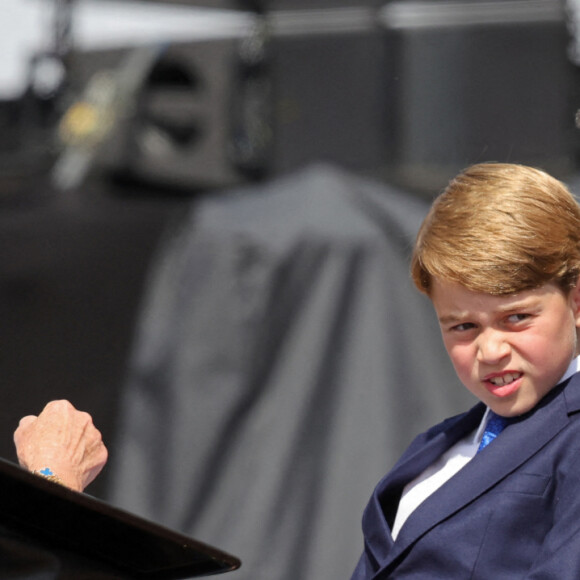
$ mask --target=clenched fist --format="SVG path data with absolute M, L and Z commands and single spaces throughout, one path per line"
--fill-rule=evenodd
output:
M 95 479 L 106 463 L 108 454 L 100 433 L 93 424 L 91 416 L 87 413 L 79 411 L 68 401 L 61 400 L 48 403 L 39 416 L 27 416 L 22 418 L 14 434 L 17 455 L 20 465 L 31 471 L 38 471 L 49 468 L 65 486 L 77 491 L 82 491 Z

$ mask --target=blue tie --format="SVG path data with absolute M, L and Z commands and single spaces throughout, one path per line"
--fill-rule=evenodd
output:
M 490 411 L 488 419 L 481 442 L 477 451 L 479 452 L 493 441 L 506 426 L 511 421 L 510 418 L 503 417 L 496 414 L 492 411 Z

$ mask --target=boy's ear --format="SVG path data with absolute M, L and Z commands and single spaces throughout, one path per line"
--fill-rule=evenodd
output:
M 574 310 L 576 320 L 576 324 L 580 329 L 580 275 L 570 293 L 570 303 Z

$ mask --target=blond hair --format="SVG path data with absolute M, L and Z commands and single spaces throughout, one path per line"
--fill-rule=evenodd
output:
M 550 282 L 556 283 L 566 294 L 576 282 L 580 271 L 580 209 L 575 199 L 562 183 L 541 170 L 514 164 L 485 163 L 471 166 L 457 176 L 434 202 L 418 233 L 411 263 L 411 272 L 415 285 L 429 296 L 433 277 L 460 284 L 470 290 L 495 295 L 504 295 L 539 287 Z

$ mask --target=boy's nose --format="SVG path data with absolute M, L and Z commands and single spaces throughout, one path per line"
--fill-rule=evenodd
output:
M 499 331 L 491 329 L 487 329 L 479 335 L 477 342 L 477 358 L 479 362 L 484 362 L 488 364 L 492 364 L 499 361 L 510 353 L 510 346 L 503 333 Z

